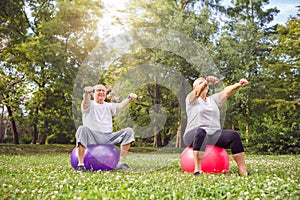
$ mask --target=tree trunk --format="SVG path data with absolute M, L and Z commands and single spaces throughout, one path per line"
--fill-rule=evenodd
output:
M 160 133 L 158 133 L 157 136 L 157 147 L 162 147 L 162 138 Z
M 11 108 L 10 106 L 6 106 L 7 108 L 9 118 L 11 127 L 13 134 L 13 138 L 14 144 L 19 144 L 19 140 L 18 135 L 16 123 L 13 117 L 13 113 Z
M 182 147 L 181 143 L 182 145 L 182 140 L 181 125 L 180 118 L 179 118 L 177 131 L 176 140 L 176 148 L 181 148 Z
M 157 128 L 155 124 L 153 131 L 154 131 L 154 136 L 153 147 L 162 147 L 162 139 L 161 134 L 157 132 Z
M 154 99 L 153 103 L 154 107 L 154 129 L 153 127 L 154 134 L 153 143 L 153 147 L 158 147 L 162 146 L 162 143 L 161 136 L 158 132 L 157 127 L 157 123 L 159 123 L 157 118 L 157 114 L 160 112 L 160 107 L 158 99 L 160 98 L 160 93 L 159 88 L 156 83 L 156 79 L 154 77 Z
M 3 132 L 4 128 L 3 130 L 4 122 L 4 106 L 2 106 L 1 109 L 2 109 L 0 121 L 0 142 L 2 143 L 3 142 L 4 134 L 3 135 L 4 131 Z
M 250 120 L 247 120 L 246 128 L 246 144 L 248 144 L 249 140 L 249 121 Z M 249 109 L 248 98 L 247 96 L 246 103 L 247 101 L 246 106 L 246 113 L 247 119 L 248 119 L 249 119 L 249 115 L 251 115 L 249 113 Z
M 47 137 L 46 133 L 42 133 L 39 141 L 39 144 L 44 145 L 46 142 Z
M 9 120 L 5 120 L 5 122 L 4 129 L 5 127 L 4 132 L 3 140 L 5 140 L 8 136 L 8 130 L 10 126 L 10 124 Z
M 154 126 L 153 131 L 154 135 L 153 142 L 153 147 L 157 147 L 157 135 L 156 126 Z
M 37 124 L 33 124 L 32 140 L 31 144 L 32 142 L 32 144 L 36 144 L 38 137 L 38 135 Z
M 46 118 L 44 121 L 44 128 L 40 138 L 39 144 L 44 145 L 46 143 L 48 128 L 48 123 Z
M 167 146 L 169 144 L 170 138 L 169 136 L 165 135 L 165 136 L 163 140 L 163 146 Z
M 233 120 L 231 120 L 231 129 L 234 130 L 235 130 L 235 126 Z
M 37 119 L 34 119 L 33 127 L 32 138 L 32 142 L 30 143 L 35 144 L 36 144 L 36 143 L 38 139 L 38 134 L 37 123 Z M 35 115 L 36 116 L 38 116 L 38 111 L 39 111 L 37 107 L 36 106 Z
M 246 144 L 248 144 L 249 140 L 249 124 L 247 121 L 246 128 Z
M 175 147 L 177 148 L 181 148 L 185 145 L 182 139 L 183 137 L 184 131 L 186 127 L 186 121 L 185 121 L 181 118 L 185 113 L 185 95 L 181 95 L 183 94 L 179 95 L 178 113 L 178 122 L 176 138 L 176 142 Z M 179 85 L 180 91 L 186 91 L 186 86 L 184 81 L 181 81 Z

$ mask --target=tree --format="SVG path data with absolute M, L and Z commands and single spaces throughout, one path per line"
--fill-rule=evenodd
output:
M 172 80 L 170 74 L 177 73 L 186 78 L 177 84 L 177 89 L 182 92 L 178 99 L 175 99 L 169 104 L 177 108 L 167 108 L 178 113 L 171 116 L 176 119 L 171 126 L 167 119 L 168 126 L 162 131 L 157 133 L 158 127 L 154 126 L 152 131 L 154 146 L 159 146 L 163 143 L 160 138 L 168 138 L 166 134 L 172 132 L 177 138 L 176 146 L 181 148 L 182 144 L 181 137 L 185 128 L 185 107 L 184 105 L 186 93 L 188 88 L 186 83 L 188 79 L 191 82 L 203 72 L 199 69 L 204 69 L 208 63 L 205 59 L 201 60 L 200 56 L 194 59 L 194 63 L 191 65 L 191 56 L 200 49 L 193 49 L 194 44 L 189 47 L 190 44 L 184 40 L 188 38 L 204 49 L 210 50 L 213 45 L 210 39 L 217 29 L 217 25 L 211 17 L 210 5 L 203 3 L 202 9 L 196 13 L 193 7 L 198 1 L 132 1 L 130 6 L 125 10 L 128 17 L 119 19 L 119 23 L 126 23 L 132 29 L 127 31 L 133 34 L 136 41 L 140 41 L 145 49 L 141 50 L 135 51 L 134 47 L 130 56 L 127 55 L 117 61 L 117 65 L 110 65 L 110 71 L 114 74 L 110 74 L 110 78 L 115 77 L 117 83 L 119 77 L 143 63 L 148 64 L 150 68 L 159 66 L 158 71 L 161 71 L 161 76 L 165 76 L 166 80 Z M 142 104 L 148 108 L 153 108 L 153 121 L 160 121 L 156 119 L 161 111 L 159 104 L 167 100 L 169 96 L 168 92 L 159 81 L 160 75 L 155 74 L 150 77 L 150 72 L 148 77 L 143 74 L 146 70 L 145 68 L 140 74 L 136 74 L 136 77 L 142 77 L 150 83 L 142 86 L 144 92 L 143 97 L 147 102 Z M 149 122 L 149 118 L 145 116 L 143 122 Z M 150 40 L 151 36 L 157 38 L 157 41 Z M 177 49 L 182 52 L 174 53 Z M 144 112 L 150 112 L 147 108 Z M 177 131 L 174 131 L 174 127 L 177 127 Z M 122 75 L 118 72 L 123 70 Z M 138 32 L 135 36 L 134 31 Z M 145 46 L 151 46 L 146 49 Z M 110 81 L 111 84 L 115 82 Z
M 234 129 L 240 131 L 243 135 L 245 134 L 247 144 L 249 139 L 250 126 L 255 118 L 253 117 L 257 111 L 253 108 L 253 100 L 259 98 L 263 90 L 263 85 L 261 82 L 265 74 L 265 64 L 266 58 L 270 53 L 267 43 L 268 30 L 267 25 L 273 19 L 273 15 L 277 13 L 277 9 L 270 8 L 272 9 L 263 10 L 263 5 L 267 4 L 268 0 L 249 1 L 247 0 L 238 0 L 233 2 L 234 6 L 227 9 L 227 13 L 229 18 L 225 23 L 225 25 L 216 46 L 216 51 L 217 52 L 215 59 L 220 67 L 221 74 L 224 76 L 226 86 L 237 82 L 242 78 L 246 78 L 251 84 L 247 87 L 248 88 L 238 92 L 228 100 L 228 109 L 226 118 L 225 127 Z
M 13 135 L 13 140 L 14 144 L 19 144 L 19 134 L 17 128 L 17 120 L 20 115 L 21 112 L 20 105 L 22 102 L 22 98 L 21 98 L 24 91 L 24 76 L 19 75 L 17 72 L 14 72 L 3 66 L 2 66 L 0 70 L 0 75 L 1 79 L 0 86 L 2 93 L 1 91 L 0 97 L 1 95 L 2 104 L 6 107 L 8 115 L 8 117 Z M 1 122 L 2 124 L 2 119 Z
M 1 27 L 0 32 L 1 37 L 0 59 L 1 57 L 0 70 L 0 82 L 1 96 L 2 104 L 6 107 L 8 114 L 8 118 L 10 121 L 11 128 L 13 132 L 13 139 L 15 144 L 19 144 L 19 135 L 17 129 L 17 123 L 16 119 L 18 114 L 20 110 L 19 106 L 24 86 L 24 75 L 16 70 L 16 65 L 12 62 L 12 58 L 8 54 L 12 53 L 13 46 L 20 43 L 24 42 L 27 28 L 26 23 L 26 19 L 23 14 L 23 10 L 24 2 L 18 2 L 7 0 L 0 2 L 1 11 L 0 18 Z
M 102 5 L 100 3 L 88 0 L 80 1 L 45 1 L 41 2 L 34 0 L 30 0 L 17 4 L 12 1 L 8 1 L 1 5 L 5 11 L 2 20 L 5 25 L 1 32 L 4 36 L 3 43 L 8 45 L 3 46 L 2 56 L 5 57 L 5 62 L 13 66 L 15 70 L 24 75 L 27 82 L 27 86 L 32 90 L 33 97 L 26 104 L 26 108 L 28 112 L 28 116 L 34 128 L 32 143 L 36 143 L 38 134 L 40 132 L 39 144 L 45 144 L 47 136 L 52 133 L 58 133 L 62 132 L 68 134 L 74 133 L 74 126 L 72 122 L 72 96 L 73 82 L 78 69 L 90 50 L 96 45 L 98 36 L 96 35 L 97 23 L 101 14 Z M 63 119 L 60 124 L 58 118 Z M 5 24 L 6 19 L 9 23 Z
M 300 102 L 299 104 L 300 68 L 300 53 L 299 47 L 300 45 L 299 39 L 300 17 L 299 13 L 296 17 L 291 17 L 285 25 L 277 25 L 276 28 L 269 38 L 271 52 L 267 59 L 265 69 L 266 73 L 264 81 L 264 88 L 263 92 L 259 98 L 255 99 L 255 106 L 257 110 L 260 110 L 261 116 L 256 115 L 256 120 L 253 125 L 255 128 L 253 139 L 258 146 L 256 147 L 256 151 L 280 154 L 285 153 L 292 153 L 296 154 L 300 152 L 299 146 L 300 142 L 299 138 L 300 134 L 299 119 L 300 119 L 299 112 Z

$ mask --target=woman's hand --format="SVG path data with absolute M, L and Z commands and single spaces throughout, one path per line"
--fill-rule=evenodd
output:
M 205 78 L 207 79 L 206 80 L 208 84 L 218 84 L 220 81 L 221 80 L 213 76 L 209 76 Z
M 206 88 L 208 84 L 206 80 L 203 80 L 205 81 L 198 83 L 200 84 L 196 86 L 194 90 L 196 98 L 197 97 L 199 97 L 203 91 L 204 89 L 205 88 Z
M 249 85 L 249 82 L 245 79 L 241 79 L 239 82 L 240 85 L 243 86 Z

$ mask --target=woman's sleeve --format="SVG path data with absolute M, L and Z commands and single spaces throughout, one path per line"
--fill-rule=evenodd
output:
M 219 106 L 223 105 L 221 104 L 219 104 L 219 97 L 220 93 L 216 93 L 210 96 L 215 103 Z

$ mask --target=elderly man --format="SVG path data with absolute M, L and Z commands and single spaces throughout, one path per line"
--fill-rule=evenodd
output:
M 103 85 L 96 85 L 93 87 L 89 86 L 84 88 L 83 100 L 81 106 L 83 126 L 78 127 L 76 134 L 76 144 L 78 151 L 78 164 L 77 171 L 82 172 L 86 170 L 84 166 L 84 155 L 87 145 L 98 144 L 120 144 L 120 160 L 115 169 L 129 170 L 129 166 L 124 162 L 125 157 L 129 149 L 132 142 L 135 141 L 134 137 L 134 133 L 133 129 L 128 127 L 115 132 L 112 131 L 113 129 L 112 117 L 120 113 L 122 109 L 129 105 L 130 102 L 137 99 L 137 95 L 132 93 L 127 96 L 129 97 L 119 103 L 111 103 L 105 102 L 106 97 L 107 93 L 107 88 Z M 93 95 L 94 99 L 95 100 L 91 100 L 91 95 Z

